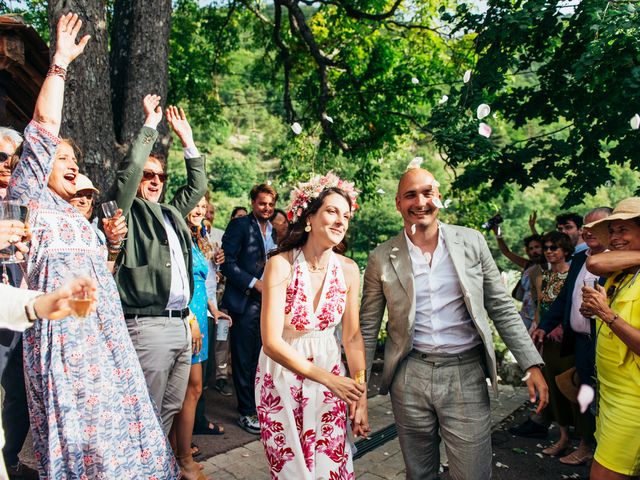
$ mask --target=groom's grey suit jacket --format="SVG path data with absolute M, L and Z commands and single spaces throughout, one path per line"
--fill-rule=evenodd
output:
M 468 228 L 440 223 L 442 235 L 458 276 L 466 307 L 484 345 L 488 374 L 496 391 L 497 387 L 496 361 L 491 329 L 488 318 L 492 320 L 499 334 L 523 370 L 543 363 L 531 340 L 510 296 L 501 281 L 499 272 L 484 238 L 480 232 Z M 402 230 L 399 235 L 378 246 L 370 255 L 364 277 L 362 302 L 360 312 L 361 331 L 365 342 L 368 372 L 370 373 L 378 335 L 385 309 L 388 308 L 388 319 L 383 372 L 380 394 L 386 394 L 398 367 L 412 349 L 414 335 L 416 304 L 411 260 L 404 233 Z

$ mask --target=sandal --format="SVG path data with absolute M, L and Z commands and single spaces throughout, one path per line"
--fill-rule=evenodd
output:
M 546 455 L 553 456 L 558 456 L 566 451 L 570 444 L 566 443 L 562 443 L 558 442 L 542 450 L 542 453 Z
M 214 423 L 209 421 L 207 427 L 204 428 L 194 427 L 193 434 L 198 435 L 225 435 L 225 430 L 223 425 Z
M 192 442 L 190 446 L 191 448 L 191 455 L 194 457 L 200 456 L 202 453 L 199 448 L 197 444 L 193 443 Z
M 582 465 L 587 462 L 593 458 L 593 455 L 590 451 L 583 455 L 579 455 L 578 450 L 576 450 L 571 453 L 559 459 L 560 462 L 567 465 L 577 466 Z

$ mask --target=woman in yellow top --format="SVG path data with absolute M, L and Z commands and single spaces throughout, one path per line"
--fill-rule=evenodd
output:
M 596 365 L 599 395 L 597 395 L 596 437 L 597 443 L 590 479 L 624 479 L 640 475 L 640 198 L 634 197 L 621 201 L 610 216 L 585 226 L 604 243 L 608 243 L 611 251 L 589 257 L 587 267 L 593 274 L 610 276 L 604 287 L 583 288 L 582 314 L 597 316 L 596 327 Z

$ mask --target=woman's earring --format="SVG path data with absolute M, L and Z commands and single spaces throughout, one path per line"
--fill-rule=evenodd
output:
M 310 232 L 312 228 L 310 223 L 308 222 L 307 221 L 306 226 L 305 225 L 304 231 L 308 233 Z

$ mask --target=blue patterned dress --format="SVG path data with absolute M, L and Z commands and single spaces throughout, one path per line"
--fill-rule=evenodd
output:
M 202 337 L 202 350 L 196 355 L 192 355 L 192 365 L 206 361 L 208 358 L 208 300 L 205 282 L 208 274 L 208 262 L 198 246 L 194 242 L 192 246 L 194 286 L 194 290 L 192 299 L 189 305 L 190 309 L 196 316 Z
M 51 292 L 62 284 L 69 271 L 86 269 L 98 283 L 97 310 L 81 322 L 71 317 L 54 321 L 38 321 L 24 335 L 24 365 L 35 454 L 41 480 L 86 479 L 175 479 L 179 477 L 179 470 L 148 392 L 144 377 L 126 327 L 115 282 L 106 265 L 106 249 L 87 220 L 76 209 L 46 187 L 59 140 L 33 121 L 25 130 L 24 153 L 12 176 L 9 189 L 9 198 L 29 204 L 31 211 L 30 224 L 34 231 L 27 266 L 27 282 L 30 289 Z

